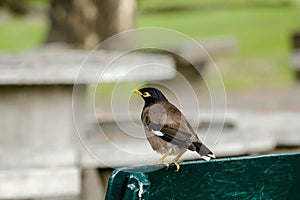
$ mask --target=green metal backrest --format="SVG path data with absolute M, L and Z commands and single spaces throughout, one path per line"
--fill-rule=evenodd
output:
M 181 163 L 180 172 L 176 172 L 173 164 L 167 171 L 163 165 L 156 165 L 117 169 L 111 174 L 108 185 L 106 200 L 125 199 L 156 199 L 161 200 L 176 199 L 180 200 L 191 199 L 300 199 L 300 152 L 294 153 L 247 157 L 242 157 L 219 159 L 208 161 L 199 160 L 199 161 Z

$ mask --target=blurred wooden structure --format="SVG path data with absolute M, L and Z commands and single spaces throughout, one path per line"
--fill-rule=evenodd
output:
M 221 36 L 219 37 L 215 37 L 203 39 L 191 39 L 184 41 L 171 45 L 163 45 L 162 49 L 157 49 L 151 50 L 155 52 L 167 54 L 173 57 L 176 63 L 177 68 L 179 73 L 187 78 L 191 81 L 201 78 L 200 73 L 203 73 L 208 64 L 212 62 L 215 57 L 222 56 L 231 55 L 235 53 L 238 49 L 238 42 L 235 37 L 231 36 Z
M 298 191 L 300 187 L 300 153 L 293 153 L 246 157 L 219 159 L 208 161 L 198 161 L 182 163 L 179 172 L 175 172 L 173 163 L 167 171 L 163 165 L 156 165 L 116 169 L 110 177 L 106 196 L 106 200 L 123 199 L 133 200 L 144 199 L 152 200 L 153 199 L 250 199 L 300 199 L 300 195 Z
M 183 75 L 189 78 L 189 80 L 202 77 L 198 75 L 200 71 L 202 74 L 208 64 L 213 61 L 212 59 L 218 57 L 216 56 L 221 56 L 233 54 L 237 51 L 238 47 L 238 43 L 235 37 L 229 36 L 225 36 L 221 37 L 217 37 L 205 39 L 197 39 L 182 43 L 169 48 L 167 49 L 171 50 L 171 54 L 175 60 L 179 72 Z M 196 41 L 199 45 L 194 45 Z M 203 50 L 199 52 L 199 48 Z
M 123 53 L 121 52 L 94 51 L 90 54 L 87 60 L 85 60 L 89 52 L 77 50 L 67 50 L 63 49 L 49 50 L 40 49 L 36 51 L 17 54 L 0 54 L 0 91 L 1 95 L 0 104 L 0 125 L 1 129 L 0 140 L 0 199 L 35 199 L 68 197 L 72 199 L 79 199 L 82 189 L 82 185 L 85 181 L 89 182 L 89 178 L 94 168 L 88 168 L 82 161 L 83 148 L 79 143 L 78 130 L 84 135 L 84 131 L 86 124 L 86 117 L 91 114 L 86 108 L 86 95 L 88 83 L 106 82 L 149 80 L 157 80 L 171 78 L 175 75 L 174 63 L 171 57 L 163 55 L 132 53 L 120 58 L 112 64 L 110 62 Z M 140 73 L 146 69 L 141 66 L 146 63 L 151 69 L 152 76 L 143 75 Z M 158 64 L 162 64 L 170 68 L 163 68 Z M 85 180 L 82 179 L 82 171 L 85 175 Z M 73 119 L 76 114 L 77 120 Z

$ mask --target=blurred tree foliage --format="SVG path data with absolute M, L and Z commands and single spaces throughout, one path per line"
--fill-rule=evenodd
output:
M 12 13 L 18 15 L 23 15 L 27 14 L 29 10 L 28 7 L 27 3 L 25 1 L 15 0 L 0 0 L 0 7 L 8 10 Z

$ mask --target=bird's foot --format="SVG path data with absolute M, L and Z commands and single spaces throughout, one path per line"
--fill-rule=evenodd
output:
M 163 160 L 167 159 L 165 158 L 170 155 L 173 149 L 171 147 L 168 152 L 167 152 L 159 159 L 158 164 L 164 164 L 166 166 L 166 170 L 170 169 L 169 168 L 169 163 L 168 163 Z
M 176 170 L 174 171 L 178 172 L 180 168 L 180 166 L 177 161 L 172 161 L 172 164 L 173 162 L 176 167 Z
M 163 161 L 159 161 L 158 164 L 162 164 L 166 166 L 166 170 L 170 169 L 169 168 L 169 163 Z

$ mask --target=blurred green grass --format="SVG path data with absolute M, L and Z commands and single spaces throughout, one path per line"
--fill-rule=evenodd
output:
M 19 51 L 27 49 L 30 49 L 42 44 L 44 41 L 47 33 L 48 27 L 47 29 L 48 24 L 47 24 L 46 20 L 27 18 L 18 17 L 14 17 L 7 20 L 0 19 L 0 51 L 8 51 L 12 52 Z
M 218 37 L 222 35 L 233 35 L 238 41 L 239 45 L 239 49 L 237 54 L 229 58 L 223 58 L 216 62 L 221 72 L 227 89 L 239 89 L 263 87 L 284 87 L 290 85 L 293 81 L 293 73 L 289 66 L 289 55 L 291 48 L 291 36 L 293 32 L 300 29 L 300 23 L 295 19 L 300 19 L 300 12 L 299 5 L 294 1 L 264 0 L 244 1 L 246 0 L 222 0 L 210 1 L 206 0 L 200 1 L 189 0 L 183 1 L 144 0 L 139 2 L 141 9 L 140 13 L 141 17 L 138 21 L 138 27 L 156 26 L 174 29 L 195 38 Z M 180 10 L 181 7 L 185 8 Z
M 260 7 L 245 7 L 250 3 L 255 4 L 253 3 L 258 1 L 242 1 L 226 1 L 228 5 L 227 6 L 231 5 L 235 8 L 211 9 L 194 9 L 192 10 L 172 12 L 165 12 L 141 14 L 137 21 L 139 27 L 155 26 L 173 29 L 184 33 L 191 37 L 207 37 L 225 35 L 234 35 L 240 42 L 240 50 L 243 56 L 252 56 L 272 54 L 273 52 L 286 53 L 289 48 L 289 41 L 291 33 L 295 30 L 300 28 L 300 23 L 295 20 L 300 18 L 300 9 L 295 5 L 276 6 Z M 191 0 L 187 0 L 187 2 L 194 2 L 195 5 L 201 4 L 200 5 L 207 4 L 207 0 L 200 4 L 198 1 Z M 239 5 L 244 2 L 244 6 L 237 10 L 234 5 Z M 262 0 L 258 2 L 279 2 L 275 1 Z M 152 4 L 156 2 L 163 2 L 160 0 L 151 0 Z M 226 2 L 222 0 L 215 1 L 211 1 L 212 4 L 218 2 Z M 144 0 L 143 2 L 149 2 L 149 0 Z M 140 3 L 142 8 L 144 7 L 142 3 Z M 234 4 L 230 4 L 229 2 L 234 2 Z
M 300 10 L 298 1 L 286 0 L 204 0 L 199 1 L 195 0 L 175 0 L 171 1 L 159 0 L 138 0 L 139 8 L 136 22 L 138 27 L 163 27 L 173 29 L 182 32 L 191 37 L 195 38 L 218 37 L 224 35 L 233 35 L 239 41 L 239 49 L 237 54 L 233 56 L 222 58 L 218 61 L 222 63 L 220 67 L 224 80 L 227 89 L 241 89 L 262 86 L 285 86 L 290 84 L 293 78 L 293 74 L 289 67 L 290 38 L 293 31 L 300 29 Z M 21 18 L 15 17 L 8 20 L 0 19 L 0 51 L 19 51 L 24 49 L 33 48 L 43 43 L 47 33 L 48 27 L 48 21 L 44 18 Z

